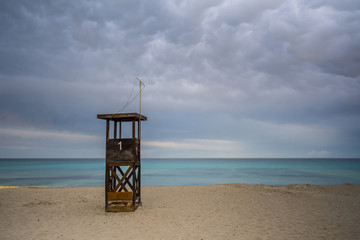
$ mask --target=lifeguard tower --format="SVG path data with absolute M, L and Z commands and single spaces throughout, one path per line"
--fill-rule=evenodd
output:
M 145 87 L 142 81 L 138 78 L 135 79 L 139 81 L 139 93 L 130 101 L 132 90 L 127 102 L 120 112 L 138 96 L 139 96 L 139 113 L 126 113 L 104 114 L 98 114 L 96 118 L 106 120 L 106 158 L 105 181 L 105 210 L 109 212 L 122 212 L 135 211 L 138 206 L 141 205 L 141 152 L 140 148 L 141 134 L 141 121 L 146 121 L 147 117 L 141 115 L 141 98 L 142 86 Z M 130 123 L 131 135 L 123 134 L 123 125 L 129 125 Z
M 141 161 L 140 157 L 141 122 L 146 120 L 148 118 L 138 113 L 117 113 L 115 114 L 98 114 L 96 118 L 106 120 L 106 155 L 105 190 L 105 210 L 109 212 L 120 212 L 135 211 L 138 206 L 141 205 Z M 126 124 L 131 125 L 131 137 L 125 138 L 122 137 L 122 124 Z

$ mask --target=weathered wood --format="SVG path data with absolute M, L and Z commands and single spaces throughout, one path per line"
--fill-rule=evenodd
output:
M 124 181 L 124 182 L 120 188 L 119 192 L 120 190 L 121 192 L 124 188 L 125 191 L 127 191 L 126 186 L 125 186 L 127 183 L 131 190 L 132 188 L 133 190 L 133 187 L 129 180 L 130 176 L 131 178 L 132 172 L 129 175 L 129 177 L 126 177 Z M 116 167 L 123 177 L 124 174 L 125 176 L 125 174 L 120 167 Z M 133 171 L 135 170 L 131 170 Z
M 131 121 L 133 120 L 138 121 L 140 117 L 142 122 L 147 120 L 147 117 L 139 114 L 140 113 L 117 113 L 113 114 L 98 114 L 97 117 L 99 119 L 108 119 L 114 121 L 114 120 L 121 121 Z
M 119 124 L 119 139 L 122 139 L 122 125 L 120 121 Z
M 136 182 L 136 170 L 135 168 L 137 167 L 133 166 L 132 178 L 133 182 L 133 186 L 135 187 L 136 185 L 135 180 Z M 132 187 L 131 187 L 133 192 L 134 192 L 132 200 L 132 203 L 135 207 L 136 195 L 136 189 Z
M 107 166 L 131 166 L 129 165 L 133 162 L 128 161 L 130 162 L 109 162 L 108 161 Z
M 129 181 L 127 175 L 126 177 L 125 174 L 119 167 L 119 172 L 120 172 L 122 177 L 125 176 L 124 180 L 124 181 L 120 183 L 120 188 L 118 190 L 119 192 L 123 191 L 128 192 L 128 189 L 126 187 L 126 183 Z
M 138 137 L 137 137 L 140 141 L 141 135 L 141 121 L 138 121 Z
M 137 161 L 138 157 L 136 154 L 136 149 L 138 145 L 137 140 L 138 139 L 109 139 L 106 143 L 106 161 L 108 162 L 112 162 L 133 161 Z M 120 151 L 120 146 L 119 144 L 121 141 L 121 149 Z
M 132 120 L 132 139 L 135 139 L 135 120 Z
M 125 173 L 123 175 L 119 182 L 122 183 L 123 180 L 124 182 L 124 180 L 132 169 L 133 169 L 133 166 L 129 166 Z
M 111 166 L 110 170 L 113 177 L 119 182 L 120 182 L 120 179 L 116 173 L 116 169 L 112 167 Z M 117 192 L 115 191 L 117 191 L 117 187 L 115 186 L 113 189 L 113 191 Z
M 138 186 L 137 184 L 138 194 L 139 201 L 141 204 L 141 165 L 139 164 L 141 164 L 139 161 L 138 174 Z
M 108 168 L 106 165 L 105 174 L 105 206 L 107 206 L 108 201 L 107 196 L 107 192 L 109 192 L 109 173 Z
M 105 185 L 105 210 L 111 212 L 121 212 L 134 211 L 137 207 L 141 205 L 141 182 L 140 143 L 141 131 L 140 122 L 148 119 L 144 116 L 137 113 L 121 113 L 119 114 L 98 114 L 97 118 L 106 120 L 106 162 Z M 131 138 L 122 138 L 122 122 L 131 122 L 132 125 Z M 110 121 L 114 124 L 113 134 L 110 133 Z M 136 127 L 136 121 L 138 125 Z
M 133 193 L 131 192 L 109 192 L 108 191 L 107 196 L 108 201 L 121 200 L 132 200 L 133 198 Z
M 115 176 L 111 176 L 110 181 L 111 181 L 110 184 L 110 190 L 108 192 L 114 191 L 116 183 L 116 179 Z
M 106 140 L 109 140 L 109 122 L 110 122 L 108 118 L 106 121 Z
M 114 137 L 112 138 L 117 139 L 117 121 L 114 121 L 114 135 L 113 133 Z
M 133 168 L 132 166 L 129 166 L 125 173 L 123 175 L 121 179 L 117 181 L 119 182 L 118 183 L 115 188 L 115 191 L 118 191 L 119 189 L 123 184 L 124 179 L 126 178 L 129 173 Z

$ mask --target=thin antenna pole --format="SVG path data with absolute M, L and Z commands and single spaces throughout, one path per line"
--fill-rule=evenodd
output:
M 139 124 L 138 122 L 139 126 L 139 131 L 138 136 L 139 134 L 139 141 L 141 138 L 141 89 L 142 85 L 141 87 L 142 83 L 140 79 L 139 82 L 139 92 L 140 90 L 139 97 Z
M 139 82 L 139 124 L 138 122 L 139 126 L 138 131 L 139 141 L 141 138 L 141 97 L 142 85 L 144 85 L 145 86 L 140 79 L 136 77 L 136 78 Z

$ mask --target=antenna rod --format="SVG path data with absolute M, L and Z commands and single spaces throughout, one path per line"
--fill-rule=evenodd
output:
M 141 138 L 141 90 L 142 92 L 141 88 L 143 84 L 145 86 L 142 82 L 137 76 L 136 78 L 139 82 L 139 124 L 138 122 L 139 126 L 138 131 L 139 141 Z

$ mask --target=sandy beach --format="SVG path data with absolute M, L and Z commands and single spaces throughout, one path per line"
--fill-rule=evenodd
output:
M 234 184 L 197 186 L 147 187 L 142 188 L 142 206 L 132 213 L 105 213 L 104 208 L 104 187 L 42 188 L 25 187 L 17 188 L 0 188 L 0 239 L 140 239 L 292 239 L 360 239 L 360 186 L 348 184 L 336 186 L 292 185 L 280 187 L 272 187 L 260 185 Z

